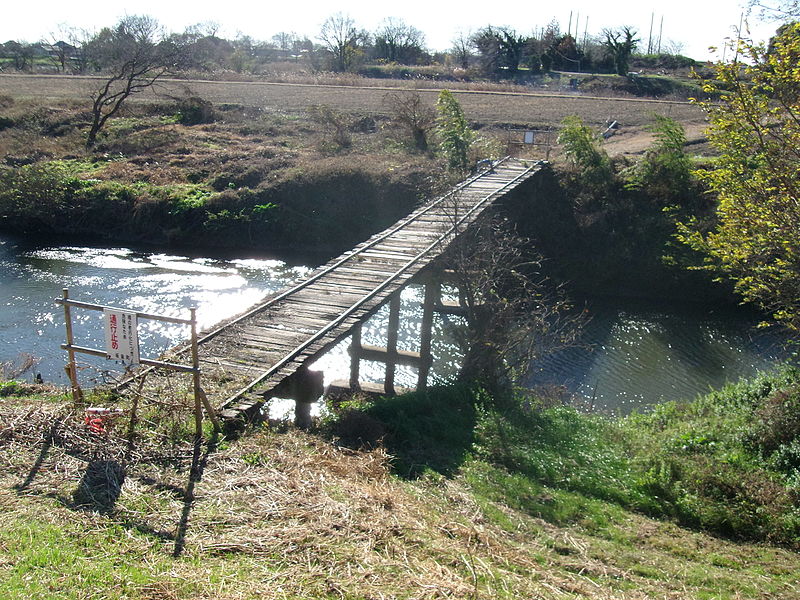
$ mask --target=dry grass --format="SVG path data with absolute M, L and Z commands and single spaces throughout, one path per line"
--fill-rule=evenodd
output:
M 218 448 L 202 448 L 192 457 L 192 447 L 143 434 L 131 449 L 121 423 L 106 436 L 91 435 L 82 424 L 82 412 L 56 403 L 12 400 L 0 407 L 0 501 L 5 515 L 0 530 L 0 570 L 13 575 L 24 560 L 4 550 L 3 528 L 20 523 L 43 523 L 59 528 L 88 557 L 109 563 L 110 577 L 119 579 L 122 563 L 147 577 L 139 586 L 102 597 L 185 598 L 590 598 L 597 599 L 696 598 L 726 581 L 721 597 L 800 598 L 799 589 L 784 586 L 776 596 L 768 572 L 787 574 L 797 567 L 797 555 L 779 550 L 732 544 L 624 512 L 616 524 L 595 532 L 588 526 L 557 527 L 499 505 L 477 501 L 460 478 L 403 482 L 390 474 L 391 459 L 384 450 L 358 451 L 340 448 L 319 437 L 294 431 L 256 430 L 236 443 Z M 69 578 L 56 564 L 34 577 Z M 763 577 L 764 593 L 752 595 L 748 590 L 757 589 Z
M 404 85 L 399 89 L 417 89 L 426 101 L 433 105 L 441 88 L 453 89 L 467 116 L 472 122 L 496 125 L 507 124 L 529 127 L 557 126 L 566 115 L 577 114 L 586 122 L 598 126 L 610 118 L 619 121 L 623 127 L 638 127 L 651 123 L 653 113 L 670 116 L 683 123 L 699 123 L 705 119 L 701 109 L 682 101 L 660 101 L 626 98 L 604 98 L 573 95 L 553 95 L 531 93 L 523 88 L 494 88 L 490 90 L 459 89 L 446 83 L 439 83 L 432 89 L 420 88 L 415 81 L 414 86 Z M 179 96 L 187 90 L 217 105 L 237 104 L 290 114 L 305 111 L 311 106 L 324 104 L 340 111 L 361 114 L 384 115 L 388 112 L 383 97 L 399 88 L 381 83 L 380 87 L 365 87 L 362 79 L 344 82 L 338 77 L 333 86 L 327 77 L 310 83 L 287 83 L 224 81 L 188 81 L 168 80 L 138 97 L 143 100 Z M 86 97 L 93 81 L 89 78 L 46 76 L 20 76 L 0 75 L 0 93 L 16 97 L 71 99 Z

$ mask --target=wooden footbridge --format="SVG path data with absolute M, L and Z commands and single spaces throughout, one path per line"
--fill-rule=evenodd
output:
M 381 361 L 387 365 L 383 392 L 393 394 L 395 366 L 408 365 L 418 368 L 417 388 L 424 388 L 431 363 L 431 336 L 434 311 L 439 303 L 440 281 L 425 275 L 435 270 L 426 268 L 495 203 L 543 168 L 543 162 L 525 162 L 507 157 L 452 188 L 448 193 L 423 205 L 407 217 L 311 273 L 306 279 L 269 297 L 246 312 L 198 336 L 194 334 L 195 315 L 188 321 L 138 313 L 142 317 L 192 324 L 192 344 L 174 350 L 173 357 L 191 352 L 194 368 L 143 359 L 142 364 L 171 366 L 194 375 L 198 435 L 201 417 L 199 396 L 210 411 L 221 410 L 223 417 L 234 418 L 259 405 L 272 396 L 296 400 L 296 421 L 302 426 L 309 422 L 311 404 L 323 394 L 323 374 L 308 370 L 310 364 L 346 336 L 352 336 L 349 387 L 359 389 L 359 363 L 361 359 Z M 413 280 L 425 282 L 419 353 L 397 349 L 401 290 Z M 385 349 L 361 345 L 361 324 L 385 304 L 389 303 L 389 324 Z M 71 354 L 68 370 L 73 381 L 73 394 L 78 388 L 74 364 L 74 351 L 106 356 L 102 351 L 73 346 L 69 307 L 100 309 L 104 307 L 69 300 L 65 289 L 63 300 L 67 323 L 67 343 L 63 346 Z M 205 382 L 216 382 L 203 391 L 199 383 L 201 373 Z
M 421 206 L 407 217 L 316 270 L 301 282 L 268 298 L 255 307 L 204 335 L 199 341 L 199 358 L 202 371 L 210 370 L 243 384 L 227 398 L 213 398 L 212 402 L 230 416 L 264 399 L 264 394 L 293 398 L 300 404 L 314 402 L 321 394 L 321 377 L 315 379 L 305 367 L 346 336 L 353 334 L 351 385 L 358 387 L 358 363 L 360 358 L 384 360 L 387 364 L 386 392 L 393 392 L 394 364 L 411 364 L 419 369 L 418 387 L 424 387 L 430 362 L 430 334 L 435 292 L 429 288 L 424 302 L 420 353 L 398 351 L 396 347 L 400 291 L 446 249 L 449 244 L 495 202 L 539 171 L 543 166 L 507 158 L 461 183 L 444 195 Z M 360 345 L 360 325 L 386 302 L 390 303 L 388 343 L 384 350 Z

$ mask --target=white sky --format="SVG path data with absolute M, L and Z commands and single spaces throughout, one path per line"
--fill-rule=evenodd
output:
M 663 15 L 663 39 L 684 43 L 683 54 L 702 60 L 715 58 L 708 51 L 709 46 L 723 47 L 725 38 L 733 36 L 740 21 L 744 0 L 678 0 L 666 1 L 618 0 L 606 2 L 575 0 L 568 2 L 539 3 L 532 0 L 514 0 L 503 2 L 468 0 L 402 0 L 394 3 L 371 0 L 341 0 L 334 2 L 319 0 L 194 0 L 140 0 L 136 2 L 99 0 L 40 0 L 7 3 L 0 17 L 0 41 L 17 40 L 36 41 L 57 32 L 60 24 L 92 30 L 111 25 L 126 14 L 146 14 L 156 18 L 170 31 L 181 31 L 187 26 L 206 21 L 214 21 L 221 26 L 219 36 L 233 38 L 240 33 L 258 40 L 267 40 L 280 31 L 294 32 L 314 39 L 323 21 L 332 13 L 341 12 L 353 18 L 358 26 L 373 32 L 386 16 L 398 17 L 425 33 L 428 48 L 446 50 L 457 31 L 470 32 L 487 25 L 509 26 L 522 34 L 530 33 L 556 19 L 565 33 L 573 12 L 573 33 L 579 18 L 582 37 L 587 17 L 589 35 L 597 35 L 602 29 L 630 25 L 637 29 L 642 46 L 646 48 L 650 30 L 651 14 L 655 14 L 653 37 L 657 39 L 660 22 Z M 750 21 L 752 36 L 756 41 L 767 40 L 776 28 L 776 24 L 765 24 L 752 17 Z

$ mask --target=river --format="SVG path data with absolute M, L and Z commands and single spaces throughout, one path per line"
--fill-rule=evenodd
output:
M 65 338 L 63 309 L 54 302 L 65 287 L 76 300 L 186 318 L 189 306 L 196 306 L 201 327 L 206 327 L 246 309 L 267 294 L 301 278 L 311 267 L 266 258 L 218 258 L 115 248 L 59 245 L 53 246 L 0 234 L 0 363 L 19 363 L 26 355 L 37 362 L 22 378 L 41 373 L 44 379 L 65 386 L 63 342 Z M 597 409 L 622 413 L 662 401 L 692 397 L 720 384 L 767 369 L 783 355 L 780 336 L 756 330 L 757 317 L 743 310 L 588 300 L 585 304 L 592 318 L 585 330 L 582 346 L 544 360 L 525 384 L 559 386 L 561 393 L 582 395 Z M 459 323 L 440 319 L 435 323 L 433 379 L 444 382 L 457 373 L 459 356 L 448 331 Z M 139 327 L 144 356 L 154 357 L 188 336 L 185 327 L 144 320 Z M 399 347 L 413 351 L 418 338 L 421 291 L 412 287 L 404 292 Z M 76 344 L 103 347 L 100 313 L 74 309 Z M 348 376 L 348 359 L 345 341 L 317 362 L 329 380 Z M 102 382 L 117 368 L 112 362 L 81 355 L 81 376 L 86 383 Z M 381 311 L 364 327 L 364 343 L 382 345 L 386 311 Z M 379 364 L 364 363 L 361 376 L 377 382 L 383 373 Z M 414 384 L 413 369 L 399 369 L 397 385 Z

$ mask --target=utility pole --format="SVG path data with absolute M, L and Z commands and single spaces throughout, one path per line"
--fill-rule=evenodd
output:
M 654 18 L 654 12 L 655 11 L 651 12 L 651 20 L 648 39 L 648 46 L 647 53 L 648 55 L 652 54 L 653 45 L 652 44 L 652 38 Z
M 585 20 L 584 38 L 583 41 L 583 52 L 585 53 L 588 46 L 588 27 L 589 17 L 587 16 Z

